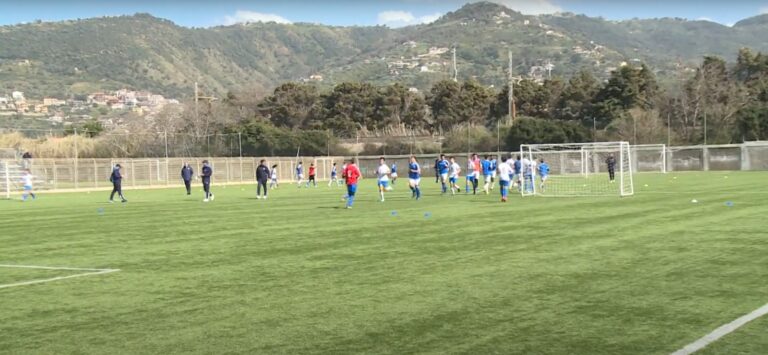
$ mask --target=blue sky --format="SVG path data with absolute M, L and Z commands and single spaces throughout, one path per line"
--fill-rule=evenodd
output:
M 13 24 L 41 19 L 45 21 L 131 14 L 138 12 L 147 12 L 185 26 L 206 27 L 246 21 L 273 20 L 279 22 L 309 22 L 336 25 L 369 25 L 382 24 L 394 27 L 433 21 L 442 14 L 459 8 L 467 0 L 284 0 L 280 1 L 254 0 L 185 1 L 141 0 L 116 1 L 96 0 L 17 0 L 0 2 L 0 24 Z M 533 14 L 565 11 L 618 20 L 631 18 L 678 17 L 692 19 L 706 19 L 724 24 L 732 24 L 745 18 L 768 12 L 768 0 L 745 0 L 725 1 L 703 0 L 644 0 L 492 0 L 524 13 Z

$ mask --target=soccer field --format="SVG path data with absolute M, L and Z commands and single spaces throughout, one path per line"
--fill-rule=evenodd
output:
M 586 354 L 669 354 L 768 303 L 768 207 L 767 172 L 731 172 L 721 173 L 636 174 L 634 197 L 549 198 L 512 196 L 511 202 L 500 204 L 497 190 L 490 195 L 441 196 L 433 179 L 423 178 L 424 198 L 414 202 L 403 178 L 381 204 L 372 179 L 363 181 L 353 210 L 342 209 L 343 188 L 300 189 L 286 184 L 271 192 L 270 200 L 255 200 L 255 186 L 214 187 L 215 202 L 203 203 L 199 185 L 191 198 L 178 189 L 126 191 L 127 204 L 107 204 L 108 192 L 43 194 L 35 202 L 0 201 L 0 264 L 90 269 L 86 270 L 0 268 L 0 354 L 102 354 L 347 353 Z M 768 354 L 768 319 L 765 315 L 708 345 L 700 354 Z M 1 287 L 46 279 L 43 283 Z

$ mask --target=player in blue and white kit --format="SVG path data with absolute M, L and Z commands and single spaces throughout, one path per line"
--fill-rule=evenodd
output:
M 412 191 L 412 198 L 416 198 L 416 200 L 419 200 L 421 196 L 420 188 L 419 186 L 421 178 L 421 170 L 419 165 L 415 156 L 411 156 L 409 166 L 409 175 L 408 173 L 409 181 L 409 186 Z
M 394 186 L 398 176 L 397 171 L 397 165 L 394 161 L 391 166 L 391 175 L 390 173 L 391 179 L 391 184 Z
M 489 156 L 485 156 L 481 161 L 481 167 L 484 180 L 484 184 L 483 189 L 486 195 L 489 194 L 489 190 L 491 182 L 491 164 Z
M 512 186 L 518 186 L 518 190 L 520 190 L 522 185 L 522 166 L 521 157 L 518 155 L 513 163 L 514 177 L 513 175 L 512 182 Z
M 391 172 L 390 169 L 386 163 L 384 157 L 380 157 L 380 164 L 376 171 L 377 175 L 377 183 L 380 195 L 380 201 L 383 202 L 385 201 L 384 195 L 385 191 L 391 191 L 391 187 L 389 185 L 389 176 Z
M 491 176 L 491 184 L 490 188 L 492 191 L 495 187 L 495 182 L 497 174 L 497 168 L 498 168 L 496 156 L 492 156 L 490 160 L 489 159 L 490 164 Z
M 21 182 L 23 183 L 23 188 L 22 201 L 26 201 L 29 195 L 34 200 L 37 198 L 33 191 L 33 176 L 29 169 L 25 169 L 23 174 L 21 178 Z
M 448 181 L 448 175 L 450 167 L 450 163 L 445 159 L 445 155 L 441 154 L 439 160 L 437 164 L 437 168 L 440 179 L 442 191 L 443 194 L 447 193 Z
M 457 183 L 461 172 L 460 166 L 456 162 L 454 157 L 451 157 L 450 160 L 451 166 L 450 164 L 449 181 L 452 195 L 455 195 L 456 192 L 461 192 L 460 188 Z
M 502 157 L 502 162 L 498 166 L 497 171 L 498 169 L 499 182 L 501 197 L 501 202 L 507 202 L 508 195 L 511 181 L 514 174 L 513 167 L 509 163 L 507 157 Z
M 298 181 L 297 184 L 299 189 L 300 188 L 301 188 L 303 181 L 303 176 L 304 178 L 303 171 L 303 166 L 301 161 L 299 161 L 297 166 L 296 169 L 296 177 Z
M 545 190 L 545 184 L 548 178 L 548 176 L 550 172 L 550 168 L 543 158 L 541 158 L 539 163 L 538 166 L 538 171 L 540 178 L 541 181 L 540 186 L 541 190 Z
M 331 172 L 331 177 L 329 183 L 328 182 L 328 187 L 332 187 L 332 184 L 336 183 L 336 186 L 341 186 L 341 181 L 338 177 L 337 167 L 337 163 L 333 162 Z

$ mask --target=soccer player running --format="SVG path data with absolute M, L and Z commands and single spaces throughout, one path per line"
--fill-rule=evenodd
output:
M 409 166 L 409 175 L 408 173 L 409 181 L 409 186 L 412 191 L 412 198 L 419 200 L 421 196 L 420 186 L 419 188 L 420 183 L 421 171 L 420 166 L 415 156 L 411 156 Z
M 541 182 L 540 184 L 540 188 L 543 192 L 545 190 L 545 186 L 550 170 L 550 168 L 547 162 L 542 158 L 541 158 L 537 168 L 540 178 Z
M 184 182 L 186 190 L 186 195 L 191 195 L 191 181 L 194 175 L 194 171 L 189 163 L 185 163 L 182 168 L 181 171 L 181 177 Z
M 263 198 L 267 200 L 267 181 L 269 180 L 270 174 L 269 168 L 266 166 L 264 158 L 262 159 L 256 169 L 257 191 L 257 199 L 261 199 L 261 191 L 263 188 Z
M 388 165 L 387 165 L 384 157 L 380 157 L 380 164 L 376 171 L 378 180 L 377 179 L 377 184 L 380 196 L 380 203 L 385 201 L 384 195 L 385 191 L 391 190 L 389 183 L 389 178 L 391 171 Z
M 390 173 L 391 179 L 391 184 L 394 186 L 398 176 L 397 171 L 397 166 L 396 162 L 393 162 L 390 169 L 391 169 L 391 175 Z
M 37 198 L 33 191 L 33 176 L 29 169 L 25 169 L 21 179 L 22 185 L 23 183 L 23 188 L 22 201 L 26 201 L 29 196 L 34 200 Z
M 501 195 L 501 202 L 507 202 L 509 191 L 511 181 L 514 174 L 513 171 L 513 167 L 508 163 L 508 159 L 505 156 L 501 158 L 501 164 L 498 164 L 498 168 L 499 184 Z
M 534 163 L 527 158 L 523 157 L 521 161 L 522 170 L 523 176 L 522 188 L 524 188 L 526 192 L 533 192 L 534 184 L 533 178 L 534 168 Z
M 338 187 L 341 183 L 341 182 L 338 178 L 337 167 L 337 163 L 334 162 L 332 165 L 331 172 L 331 177 L 328 184 L 328 188 L 332 186 L 332 184 L 336 184 Z
M 202 165 L 203 163 L 201 178 L 204 190 L 204 195 L 205 197 L 203 201 L 204 202 L 214 201 L 214 196 L 210 190 L 211 178 L 213 174 L 213 169 L 209 164 L 208 160 L 203 160 Z
M 309 169 L 308 168 L 309 178 L 306 185 L 308 187 L 309 187 L 311 182 L 313 184 L 315 188 L 317 188 L 316 175 L 316 168 L 314 164 L 315 163 L 311 163 Z
M 350 159 L 349 163 L 345 166 L 342 172 L 342 176 L 345 180 L 347 186 L 346 207 L 347 209 L 351 209 L 353 204 L 355 195 L 357 188 L 358 179 L 360 178 L 361 174 L 353 159 Z
M 616 160 L 613 155 L 614 154 L 610 154 L 606 161 L 607 166 L 609 175 L 610 183 L 614 183 L 615 181 L 615 172 Z
M 274 189 L 278 187 L 278 176 L 277 169 L 278 165 L 274 164 L 271 168 L 271 174 L 270 189 Z
M 481 161 L 481 167 L 484 180 L 484 184 L 483 189 L 486 195 L 488 196 L 491 182 L 491 174 L 492 176 L 490 157 L 486 155 Z
M 437 165 L 441 186 L 442 194 L 446 194 L 448 187 L 448 176 L 450 167 L 450 163 L 446 159 L 444 154 L 441 154 Z
M 123 177 L 121 173 L 121 168 L 120 164 L 116 164 L 113 169 L 111 174 L 110 179 L 113 185 L 113 189 L 110 195 L 110 203 L 114 203 L 114 196 L 116 192 L 123 203 L 127 202 L 122 192 L 121 182 Z
M 302 186 L 303 182 L 304 175 L 303 174 L 303 166 L 301 161 L 299 161 L 297 166 L 296 169 L 296 177 L 298 181 L 297 183 L 297 187 L 300 188 Z
M 461 172 L 461 169 L 458 163 L 457 164 L 454 157 L 450 157 L 450 166 L 449 181 L 452 195 L 455 195 L 456 192 L 460 192 L 461 190 L 457 183 Z

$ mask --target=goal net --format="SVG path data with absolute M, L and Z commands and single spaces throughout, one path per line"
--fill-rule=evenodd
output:
M 6 161 L 0 160 L 0 199 L 10 199 L 11 188 L 12 178 L 10 173 L 10 169 L 9 165 Z
M 632 166 L 634 172 L 648 172 L 667 173 L 667 149 L 665 144 L 648 144 L 646 145 L 633 145 L 630 147 Z
M 599 143 L 545 144 L 521 145 L 522 175 L 517 182 L 520 193 L 524 196 L 550 196 L 555 197 L 578 196 L 629 196 L 634 194 L 630 145 L 626 142 L 603 142 Z M 549 168 L 548 175 L 543 167 L 544 163 Z

